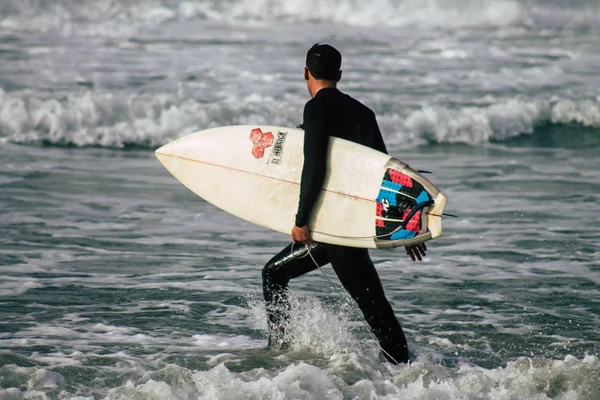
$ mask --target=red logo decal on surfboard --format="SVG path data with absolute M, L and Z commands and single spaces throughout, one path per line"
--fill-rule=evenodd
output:
M 250 139 L 254 145 L 252 151 L 253 156 L 258 159 L 264 157 L 265 148 L 270 147 L 274 141 L 274 135 L 270 132 L 263 133 L 260 128 L 256 128 L 251 131 L 250 135 Z
M 413 215 L 408 223 L 405 228 L 407 230 L 416 232 L 420 232 L 420 223 L 421 211 L 418 211 Z M 404 211 L 403 218 L 404 219 L 406 219 L 411 211 L 412 210 L 408 208 Z

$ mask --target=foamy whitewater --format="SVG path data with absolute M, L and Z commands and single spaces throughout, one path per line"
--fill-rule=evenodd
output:
M 523 399 L 598 400 L 600 394 L 600 4 L 593 0 L 287 0 L 131 0 L 8 0 L 0 2 L 0 399 L 227 399 Z M 429 243 L 429 252 L 423 263 L 412 263 L 401 249 L 371 252 L 391 304 L 407 334 L 412 362 L 397 367 L 384 362 L 355 307 L 350 307 L 331 268 L 323 268 L 335 287 L 317 271 L 292 282 L 292 346 L 286 351 L 267 350 L 265 313 L 261 290 L 261 267 L 289 241 L 287 237 L 236 219 L 193 195 L 164 170 L 152 153 L 158 146 L 196 130 L 231 124 L 298 125 L 308 96 L 302 74 L 305 51 L 318 40 L 338 46 L 344 57 L 341 89 L 374 108 L 391 154 L 417 169 L 432 171 L 431 178 L 449 198 L 447 210 L 460 218 L 445 218 L 443 237 Z

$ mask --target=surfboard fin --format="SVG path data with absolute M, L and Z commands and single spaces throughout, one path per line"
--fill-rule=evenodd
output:
M 445 213 L 440 214 L 442 215 L 431 213 L 426 213 L 429 215 L 438 216 L 442 217 L 440 216 L 446 216 L 450 217 L 459 218 L 459 216 L 453 214 Z

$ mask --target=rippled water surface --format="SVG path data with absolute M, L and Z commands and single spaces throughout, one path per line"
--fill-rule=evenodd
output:
M 283 3 L 230 1 L 39 2 L 14 0 L 0 6 L 0 399 L 600 399 L 600 217 L 599 5 L 595 2 L 525 1 L 383 1 L 372 3 L 296 0 Z M 335 44 L 344 54 L 342 89 L 374 108 L 391 154 L 418 169 L 433 171 L 431 178 L 449 198 L 447 211 L 459 217 L 445 219 L 443 236 L 430 243 L 425 262 L 413 264 L 400 249 L 371 251 L 385 289 L 410 342 L 411 364 L 397 367 L 384 363 L 356 311 L 339 295 L 340 287 L 331 268 L 324 268 L 334 286 L 317 271 L 292 282 L 295 342 L 285 353 L 266 349 L 266 325 L 261 293 L 261 266 L 285 245 L 289 238 L 232 217 L 195 196 L 168 174 L 152 154 L 157 146 L 199 129 L 230 124 L 298 124 L 308 95 L 301 75 L 306 49 L 317 40 Z

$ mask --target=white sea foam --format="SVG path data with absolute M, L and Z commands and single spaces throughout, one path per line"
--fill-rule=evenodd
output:
M 61 145 L 112 147 L 116 148 L 129 146 L 156 147 L 186 133 L 190 133 L 201 128 L 222 125 L 250 123 L 270 123 L 294 126 L 298 118 L 288 110 L 282 109 L 282 102 L 274 98 L 266 98 L 257 103 L 253 98 L 224 100 L 221 104 L 199 102 L 193 99 L 181 99 L 171 96 L 157 96 L 150 98 L 138 95 L 121 95 L 87 92 L 83 94 L 73 94 L 63 101 L 55 99 L 43 99 L 30 95 L 17 95 L 4 92 L 0 89 L 0 136 L 16 143 L 33 143 L 44 142 Z M 270 121 L 266 121 L 270 116 L 274 118 Z
M 593 26 L 598 23 L 598 4 L 592 0 L 582 0 L 568 4 L 536 0 L 528 1 L 516 0 L 377 0 L 368 2 L 339 0 L 296 0 L 281 2 L 266 0 L 187 0 L 183 2 L 142 0 L 123 2 L 115 0 L 87 1 L 74 2 L 66 0 L 59 0 L 45 3 L 34 0 L 8 0 L 0 8 L 0 28 L 41 31 L 56 31 L 66 34 L 97 34 L 116 36 L 128 35 L 145 28 L 166 23 L 193 20 L 225 22 L 239 24 L 278 22 L 304 22 L 317 20 L 364 26 L 417 26 L 451 28 L 489 26 L 493 27 L 519 25 L 555 28 Z
M 0 137 L 15 143 L 44 143 L 82 147 L 91 146 L 118 148 L 130 146 L 154 148 L 187 133 L 220 125 L 247 124 L 266 124 L 295 126 L 303 100 L 300 96 L 283 100 L 272 97 L 263 97 L 259 103 L 253 97 L 224 99 L 221 104 L 200 102 L 191 98 L 185 99 L 165 95 L 148 98 L 138 95 L 122 95 L 90 92 L 69 95 L 66 100 L 48 99 L 0 91 Z M 425 105 L 418 109 L 402 108 L 378 115 L 382 130 L 392 143 L 413 143 L 428 142 L 476 144 L 491 141 L 501 141 L 526 133 L 532 133 L 537 127 L 553 124 L 577 124 L 588 127 L 600 128 L 600 103 L 595 100 L 545 99 L 517 98 L 476 107 L 451 108 L 439 105 Z
M 449 369 L 423 358 L 409 365 L 396 367 L 370 364 L 365 360 L 350 355 L 340 358 L 332 358 L 330 365 L 320 367 L 301 361 L 291 361 L 287 366 L 272 370 L 259 368 L 241 372 L 235 372 L 222 363 L 204 371 L 190 370 L 170 363 L 157 371 L 149 371 L 141 376 L 113 389 L 106 389 L 104 399 L 208 399 L 212 400 L 247 399 L 341 399 L 346 398 L 397 399 L 454 399 L 458 400 L 474 398 L 486 400 L 531 399 L 594 400 L 600 391 L 598 376 L 600 364 L 596 356 L 586 356 L 582 360 L 569 355 L 561 360 L 522 358 L 509 362 L 504 368 L 487 369 L 463 363 L 457 369 Z M 46 398 L 44 392 L 64 388 L 65 376 L 37 367 L 20 367 L 6 365 L 0 369 L 0 376 L 10 376 L 12 381 L 27 382 L 19 388 L 13 387 L 0 388 L 0 398 L 7 399 Z M 92 397 L 76 396 L 63 389 L 60 399 L 86 399 Z
M 484 368 L 456 357 L 458 365 L 448 366 L 440 365 L 436 350 L 456 352 L 469 348 L 458 340 L 450 339 L 451 332 L 441 335 L 421 335 L 420 341 L 429 347 L 411 348 L 413 359 L 410 365 L 393 366 L 378 360 L 378 348 L 358 322 L 361 318 L 350 310 L 346 303 L 326 304 L 311 296 L 307 297 L 291 292 L 292 312 L 291 351 L 265 355 L 279 366 L 252 366 L 253 353 L 265 346 L 265 341 L 243 335 L 200 334 L 172 336 L 164 331 L 145 333 L 140 328 L 93 322 L 72 312 L 48 324 L 38 324 L 15 334 L 13 338 L 2 338 L 2 347 L 51 346 L 58 350 L 51 353 L 34 352 L 27 357 L 30 361 L 43 366 L 19 367 L 9 364 L 0 368 L 0 399 L 53 398 L 59 393 L 62 399 L 84 399 L 93 390 L 95 398 L 114 399 L 257 399 L 268 398 L 291 399 L 342 399 L 346 398 L 403 399 L 533 399 L 594 400 L 599 391 L 600 360 L 594 354 L 579 359 L 572 356 L 559 360 L 547 358 L 522 357 L 495 368 Z M 86 382 L 79 396 L 74 393 L 70 382 L 78 380 L 66 374 L 76 374 L 81 367 L 87 374 L 92 368 L 101 377 L 111 374 L 128 376 L 128 382 L 104 385 L 103 378 Z M 267 326 L 263 300 L 255 296 L 248 298 L 246 327 L 264 331 Z M 192 358 L 205 360 L 204 368 L 194 368 L 178 365 L 169 358 L 175 354 L 197 354 Z M 463 312 L 482 317 L 482 324 L 498 324 L 498 320 L 486 320 L 486 315 L 469 306 L 460 310 L 448 309 L 445 314 L 455 316 Z M 180 311 L 179 303 L 161 301 L 138 304 L 137 311 L 152 307 L 164 307 L 175 313 Z M 404 274 L 426 274 L 421 267 L 410 265 L 416 270 L 405 269 Z M 141 345 L 149 354 L 137 355 L 129 349 Z M 93 367 L 89 366 L 90 359 L 100 359 L 107 361 Z M 555 336 L 554 343 L 569 341 L 567 337 Z M 422 320 L 414 319 L 413 323 L 426 327 Z M 437 276 L 440 271 L 430 271 L 431 276 Z M 443 320 L 438 313 L 435 324 Z M 115 347 L 123 350 L 110 353 Z M 496 296 L 489 299 L 503 300 Z M 452 268 L 439 268 L 448 271 Z
M 407 116 L 402 125 L 397 128 L 399 132 L 398 136 L 392 139 L 401 140 L 407 137 L 423 139 L 430 142 L 449 143 L 462 143 L 473 144 L 487 142 L 491 140 L 502 141 L 523 134 L 529 134 L 539 127 L 552 124 L 578 124 L 588 127 L 600 128 L 600 103 L 594 100 L 541 100 L 514 99 L 486 106 L 454 109 L 438 106 L 425 106 Z
M 41 283 L 34 279 L 28 278 L 16 278 L 12 277 L 4 276 L 0 285 L 0 296 L 17 296 L 22 294 L 29 290 L 44 287 Z M 18 266 L 16 269 L 22 271 L 22 266 Z M 9 269 L 7 267 L 5 271 Z

